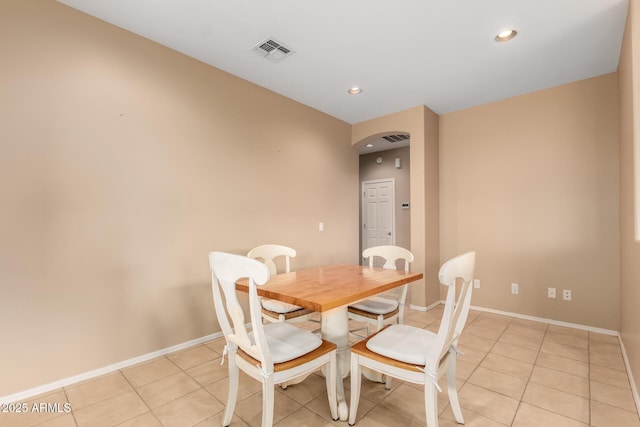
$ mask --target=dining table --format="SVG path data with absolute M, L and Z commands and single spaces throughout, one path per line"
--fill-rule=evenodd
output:
M 339 378 L 344 378 L 349 374 L 350 360 L 348 306 L 356 302 L 392 289 L 422 279 L 424 274 L 411 272 L 350 264 L 335 264 L 274 275 L 263 285 L 256 287 L 259 296 L 300 306 L 321 313 L 321 337 L 336 344 L 337 348 L 337 367 Z M 337 383 L 338 406 L 340 419 L 345 421 L 349 415 L 344 393 L 343 383 L 340 379 Z M 242 279 L 236 283 L 236 288 L 240 291 L 248 292 L 248 280 Z

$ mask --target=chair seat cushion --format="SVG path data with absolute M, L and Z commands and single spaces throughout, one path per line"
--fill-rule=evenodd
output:
M 382 299 L 376 299 L 370 298 L 349 306 L 359 310 L 382 315 L 392 312 L 397 309 L 399 305 L 397 301 Z
M 283 314 L 301 309 L 302 307 L 295 305 L 275 300 L 269 299 L 263 299 L 261 302 L 263 307 L 268 310 L 274 312 Z
M 314 350 L 322 345 L 322 340 L 319 336 L 285 322 L 278 322 L 264 325 L 264 330 L 268 345 L 271 352 L 274 364 L 289 361 L 301 356 Z
M 383 330 L 370 339 L 366 345 L 368 349 L 383 356 L 407 363 L 418 365 L 425 365 L 426 358 L 432 345 L 437 335 L 427 330 L 408 325 L 400 324 L 395 324 Z

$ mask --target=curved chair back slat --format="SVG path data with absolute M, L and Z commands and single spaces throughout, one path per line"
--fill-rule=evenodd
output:
M 409 264 L 414 261 L 414 255 L 408 250 L 399 246 L 387 245 L 383 245 L 379 246 L 376 246 L 365 249 L 362 254 L 363 258 L 368 258 L 370 267 L 374 267 L 374 257 L 382 257 L 385 261 L 383 268 L 390 269 L 396 269 L 396 261 L 400 259 L 404 260 L 404 268 L 406 272 L 409 272 Z
M 447 352 L 456 345 L 467 318 L 472 294 L 472 285 L 475 263 L 475 252 L 469 252 L 451 259 L 443 264 L 439 272 L 439 279 L 442 284 L 448 287 L 442 319 L 436 339 L 427 358 L 427 363 L 430 369 L 436 369 Z M 456 302 L 456 290 L 458 283 L 460 288 L 458 297 Z
M 287 246 L 274 244 L 266 244 L 255 247 L 248 252 L 247 257 L 254 259 L 261 259 L 264 264 L 268 267 L 271 274 L 272 275 L 278 274 L 277 267 L 274 259 L 281 256 L 285 256 L 285 273 L 291 272 L 290 259 L 296 256 L 296 250 Z
M 209 257 L 212 280 L 213 299 L 217 318 L 224 334 L 226 344 L 224 353 L 228 355 L 228 378 L 227 399 L 221 425 L 227 426 L 231 424 L 237 400 L 240 379 L 239 372 L 243 371 L 262 384 L 262 427 L 273 427 L 275 392 L 275 384 L 286 384 L 293 379 L 304 378 L 319 369 L 324 369 L 329 407 L 333 419 L 338 419 L 337 396 L 336 345 L 324 340 L 310 332 L 287 323 L 269 323 L 263 326 L 260 303 L 257 293 L 257 287 L 265 284 L 271 276 L 268 266 L 258 260 L 238 255 L 220 252 L 210 252 Z M 240 304 L 237 295 L 237 281 L 246 278 L 248 282 L 248 290 L 251 332 L 247 327 L 243 308 Z M 226 362 L 223 354 L 222 363 Z
M 229 346 L 236 345 L 252 357 L 261 362 L 266 372 L 271 372 L 273 365 L 272 358 L 266 340 L 261 319 L 261 310 L 256 287 L 267 282 L 270 276 L 270 272 L 266 265 L 256 260 L 233 254 L 218 252 L 211 252 L 209 256 L 210 267 L 212 275 L 212 288 L 217 318 Z M 236 282 L 242 278 L 249 278 L 249 297 L 252 332 L 251 337 L 247 330 L 244 312 L 237 297 Z M 224 302 L 221 296 L 224 295 Z
M 364 341 L 354 344 L 351 350 L 351 395 L 349 424 L 353 426 L 356 420 L 361 387 L 362 367 L 386 374 L 387 378 L 396 378 L 424 386 L 425 418 L 426 426 L 438 427 L 438 391 L 443 391 L 437 381 L 446 374 L 446 383 L 449 405 L 457 424 L 465 424 L 457 391 L 456 372 L 458 350 L 457 344 L 467 318 L 471 300 L 475 263 L 475 252 L 469 252 L 444 262 L 439 272 L 439 278 L 442 284 L 448 287 L 440 325 L 437 333 L 413 325 L 392 325 Z M 391 388 L 387 380 L 387 389 Z

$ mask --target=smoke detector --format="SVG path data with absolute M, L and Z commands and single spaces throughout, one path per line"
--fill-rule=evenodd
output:
M 260 42 L 253 47 L 252 51 L 261 56 L 273 62 L 280 62 L 285 58 L 295 53 L 295 51 L 276 40 L 270 37 Z

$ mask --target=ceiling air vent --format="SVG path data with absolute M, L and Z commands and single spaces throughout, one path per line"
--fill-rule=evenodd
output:
M 400 134 L 396 135 L 391 135 L 383 136 L 382 138 L 391 143 L 393 143 L 401 141 L 410 139 L 410 136 L 406 134 Z
M 272 38 L 268 38 L 255 45 L 252 49 L 255 53 L 273 62 L 279 62 L 288 56 L 289 56 L 296 52 L 286 46 Z

